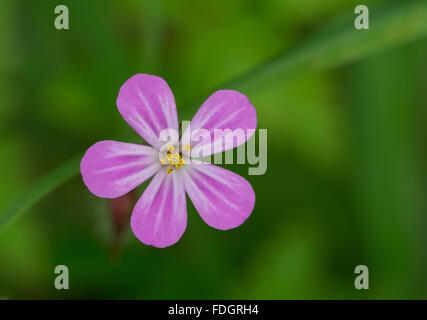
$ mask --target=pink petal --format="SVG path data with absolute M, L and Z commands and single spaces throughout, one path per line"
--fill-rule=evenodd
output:
M 186 228 L 187 216 L 185 190 L 182 177 L 178 171 L 176 170 L 170 174 L 166 174 L 166 168 L 162 168 L 155 176 L 137 203 L 132 214 L 131 221 L 131 228 L 138 239 L 145 244 L 161 248 L 172 245 L 180 239 Z
M 214 165 L 209 164 L 187 165 L 183 171 L 185 188 L 187 193 L 203 220 L 212 227 L 223 230 L 234 228 L 242 224 L 249 216 L 254 208 L 255 198 L 254 192 L 249 182 L 240 176 L 230 171 Z
M 202 105 L 190 123 L 191 144 L 193 146 L 192 157 L 199 157 L 201 150 L 204 156 L 225 151 L 236 147 L 246 142 L 255 131 L 257 123 L 256 111 L 246 96 L 236 91 L 230 90 L 219 90 L 210 96 Z M 214 133 L 214 129 L 231 129 L 225 135 L 225 139 L 231 142 L 228 145 L 223 142 L 220 136 L 215 137 Z M 208 131 L 210 135 L 210 139 L 203 141 L 200 137 L 195 138 L 198 134 L 198 129 L 204 129 Z M 237 134 L 240 132 L 238 139 L 233 141 L 233 137 L 232 130 Z M 184 132 L 183 137 L 190 136 L 188 129 Z
M 84 183 L 92 193 L 100 197 L 107 198 L 115 198 L 125 194 L 139 185 L 158 171 L 161 166 L 158 159 L 158 151 L 151 147 L 141 145 L 112 141 L 101 141 L 90 147 L 86 152 L 81 161 L 80 168 Z
M 121 88 L 117 100 L 117 104 L 119 111 L 128 124 L 142 137 L 150 144 L 154 147 L 159 150 L 162 144 L 159 140 L 159 135 L 162 130 L 167 129 L 172 129 L 178 132 L 178 121 L 176 108 L 173 94 L 168 85 L 162 78 L 156 76 L 145 74 L 136 74 L 125 82 Z

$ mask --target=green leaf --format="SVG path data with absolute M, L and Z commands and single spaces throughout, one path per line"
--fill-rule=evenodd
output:
M 328 70 L 361 60 L 389 49 L 427 36 L 427 1 L 407 1 L 378 8 L 370 7 L 370 30 L 356 30 L 354 26 L 355 13 L 351 12 L 347 15 L 340 17 L 298 46 L 275 57 L 222 85 L 217 89 L 233 89 L 248 93 L 268 87 L 272 81 L 288 79 L 301 72 L 308 71 L 323 71 Z M 195 102 L 192 108 L 197 109 L 202 99 Z
M 352 13 L 345 17 L 340 18 L 297 47 L 280 55 L 273 59 L 258 66 L 238 77 L 218 87 L 220 88 L 234 89 L 250 93 L 256 90 L 260 90 L 276 79 L 290 78 L 297 73 L 312 70 L 323 71 L 360 60 L 401 44 L 419 39 L 427 35 L 427 1 L 407 1 L 373 10 L 371 9 L 371 22 L 369 30 L 355 30 L 354 25 L 354 14 Z M 49 173 L 16 199 L 0 216 L 0 231 L 27 210 L 39 200 L 66 181 L 79 173 L 80 156 Z M 193 114 L 194 110 L 199 107 L 200 103 L 207 95 L 202 95 L 192 107 L 185 109 L 187 114 Z
M 43 177 L 27 190 L 18 197 L 4 210 L 0 216 L 0 232 L 5 229 L 5 227 L 17 219 L 22 214 L 50 192 L 65 182 L 79 173 L 79 168 L 81 157 L 80 155 L 70 160 L 61 166 L 55 169 Z

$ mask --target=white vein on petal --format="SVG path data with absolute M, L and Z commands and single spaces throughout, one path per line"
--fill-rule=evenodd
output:
M 172 98 L 166 95 L 167 96 L 158 96 L 158 100 L 161 106 L 165 108 L 164 112 L 165 114 L 166 121 L 168 128 L 175 130 L 179 129 L 178 128 L 176 112 L 176 106 Z
M 155 112 L 152 106 L 149 102 L 147 98 L 145 96 L 140 90 L 139 87 L 136 87 L 137 93 L 144 107 L 144 104 L 149 110 L 148 112 L 150 119 L 153 124 L 155 128 L 155 133 L 160 133 L 161 129 L 159 122 L 157 121 L 157 117 L 155 116 Z
M 154 131 L 150 128 L 138 113 L 134 113 L 132 116 L 128 117 L 128 121 L 129 121 L 131 126 L 145 139 L 154 147 L 157 147 L 158 142 L 158 138 Z
M 211 178 L 215 180 L 223 185 L 225 189 L 230 189 L 234 190 L 234 188 L 238 187 L 239 184 L 237 183 L 233 173 L 230 171 L 232 175 L 227 175 L 227 182 L 226 182 L 222 179 L 225 175 L 225 172 L 218 170 L 214 172 L 210 169 L 212 165 L 207 164 L 209 165 L 201 165 L 204 167 L 199 168 L 200 165 L 193 165 L 193 169 L 192 172 L 197 172 L 197 174 L 199 179 L 202 180 L 204 179 L 200 177 L 200 173 L 198 173 L 198 172 L 202 172 Z M 209 184 L 205 183 L 205 184 L 210 191 L 216 190 Z M 238 211 L 238 207 L 234 204 L 229 202 L 230 201 L 225 201 L 228 203 L 234 208 Z M 206 170 L 204 170 L 200 168 L 204 168 Z
M 219 104 L 214 106 L 210 108 L 209 113 L 205 116 L 204 114 L 199 117 L 203 120 L 201 120 L 197 126 L 196 124 L 196 128 L 203 128 L 205 124 L 209 121 L 211 117 L 213 117 L 216 113 L 220 112 L 222 107 L 223 107 L 223 103 L 219 103 Z M 206 109 L 208 109 L 207 107 Z
M 134 161 L 129 161 L 124 164 L 116 165 L 117 166 L 112 166 L 94 171 L 95 174 L 111 172 L 112 171 L 119 170 L 132 167 L 142 166 L 148 164 L 153 164 L 155 163 L 155 159 L 146 157 L 148 158 L 140 159 L 138 159 Z M 144 171 L 150 167 L 152 166 L 150 166 L 146 168 L 142 168 L 142 171 Z
M 216 128 L 220 129 L 223 125 L 234 119 L 240 112 L 245 110 L 245 108 L 241 108 L 237 110 L 236 110 L 228 116 L 221 121 L 215 125 L 215 129 Z
M 157 191 L 161 188 L 165 188 L 161 199 L 159 199 L 160 203 L 159 208 L 156 215 L 155 216 L 155 223 L 154 227 L 153 236 L 157 234 L 160 223 L 162 220 L 164 213 L 164 209 L 169 189 L 170 182 L 164 174 L 163 175 L 162 183 L 160 187 Z
M 215 207 L 214 206 L 201 191 L 188 172 L 188 171 L 183 172 L 183 173 L 185 184 L 191 185 L 191 187 L 194 191 L 192 195 L 196 199 L 192 199 L 193 203 L 197 202 L 203 205 L 204 208 L 209 212 L 210 212 L 210 208 L 214 209 Z M 188 187 L 185 188 L 188 190 Z
M 144 177 L 151 172 L 153 172 L 153 174 L 160 168 L 160 164 L 158 163 L 153 163 L 152 165 L 136 173 L 118 180 L 114 183 L 115 187 L 119 188 L 129 184 L 132 184 L 133 181 L 143 180 Z

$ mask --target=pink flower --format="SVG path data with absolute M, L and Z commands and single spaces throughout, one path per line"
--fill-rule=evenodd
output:
M 167 83 L 160 77 L 144 74 L 137 74 L 126 81 L 119 91 L 117 102 L 119 111 L 128 124 L 144 139 L 152 146 L 148 146 L 114 141 L 100 141 L 89 148 L 82 159 L 80 167 L 84 183 L 93 194 L 105 198 L 115 198 L 124 195 L 151 177 L 154 176 L 135 206 L 131 218 L 131 228 L 138 239 L 145 244 L 157 247 L 167 247 L 177 242 L 185 231 L 187 222 L 186 193 L 190 198 L 201 217 L 209 226 L 223 230 L 234 228 L 242 224 L 249 216 L 254 208 L 255 194 L 249 182 L 237 174 L 212 164 L 194 163 L 186 156 L 198 147 L 204 143 L 194 144 L 195 135 L 199 129 L 207 130 L 213 137 L 215 129 L 247 130 L 252 129 L 251 133 L 229 145 L 225 145 L 213 139 L 205 156 L 230 149 L 246 142 L 256 127 L 256 111 L 245 95 L 231 90 L 220 90 L 211 95 L 202 105 L 190 123 L 189 144 L 185 145 L 183 153 L 177 144 L 166 145 L 159 137 L 163 129 L 171 129 L 178 133 L 179 126 L 174 97 Z

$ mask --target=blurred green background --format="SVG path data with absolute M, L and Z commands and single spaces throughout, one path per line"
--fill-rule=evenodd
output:
M 377 51 L 364 58 L 320 71 L 307 67 L 298 72 L 263 80 L 241 89 L 257 109 L 258 127 L 268 129 L 268 169 L 264 176 L 247 176 L 247 165 L 229 166 L 250 181 L 256 193 L 254 214 L 240 227 L 226 232 L 213 229 L 204 224 L 188 199 L 188 227 L 182 239 L 173 247 L 158 249 L 141 244 L 128 229 L 128 217 L 124 218 L 127 230 L 121 239 L 117 238 L 112 218 L 114 202 L 94 197 L 85 187 L 79 174 L 58 188 L 0 233 L 0 298 L 70 299 L 75 298 L 152 299 L 352 299 L 427 298 L 426 200 L 427 40 L 421 38 Z M 45 1 L 1 0 L 0 8 L 0 212 L 18 195 L 45 174 L 98 141 L 108 139 L 138 142 L 139 138 L 118 114 L 115 103 L 119 87 L 134 73 L 149 73 L 162 76 L 173 90 L 181 120 L 189 120 L 194 112 L 193 102 L 205 98 L 217 88 L 274 57 L 287 52 L 342 15 L 349 17 L 347 28 L 356 32 L 352 26 L 355 6 L 361 2 L 348 0 L 297 0 L 139 1 L 135 0 Z M 55 30 L 54 25 L 54 7 L 60 4 L 68 5 L 70 15 L 70 30 Z M 70 272 L 70 291 L 54 289 L 55 265 L 68 265 Z M 370 272 L 370 290 L 354 289 L 354 267 L 361 264 L 367 265 Z M 387 10 L 395 2 L 370 0 L 370 26 L 375 31 L 376 8 Z M 397 30 L 387 30 L 385 37 L 393 38 Z M 135 201 L 141 193 L 143 186 L 133 194 Z M 381 43 L 380 39 L 372 38 L 372 44 Z

